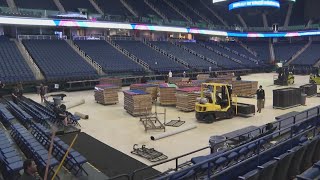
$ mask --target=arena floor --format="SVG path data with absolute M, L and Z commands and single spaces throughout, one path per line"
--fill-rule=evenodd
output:
M 259 81 L 259 85 L 262 85 L 266 93 L 266 104 L 261 114 L 257 113 L 252 117 L 247 118 L 237 117 L 227 120 L 222 120 L 209 124 L 199 123 L 196 121 L 194 112 L 186 113 L 179 111 L 174 107 L 165 107 L 167 111 L 167 121 L 181 117 L 181 120 L 186 121 L 185 125 L 196 124 L 198 128 L 156 141 L 149 140 L 151 135 L 162 133 L 164 131 L 152 131 L 145 133 L 143 125 L 139 122 L 139 118 L 133 117 L 126 112 L 123 108 L 123 93 L 119 91 L 119 104 L 109 106 L 105 106 L 98 104 L 94 101 L 93 90 L 88 91 L 72 92 L 70 93 L 66 92 L 67 96 L 64 100 L 66 103 L 83 99 L 85 99 L 86 103 L 77 107 L 70 109 L 70 112 L 81 112 L 89 115 L 89 120 L 81 120 L 80 122 L 82 131 L 94 137 L 100 141 L 148 165 L 153 164 L 146 160 L 130 153 L 134 144 L 144 144 L 148 147 L 152 147 L 168 156 L 170 158 L 207 146 L 208 142 L 210 136 L 222 134 L 252 125 L 259 126 L 275 120 L 274 117 L 293 111 L 301 111 L 319 105 L 320 97 L 312 97 L 307 99 L 307 106 L 301 106 L 285 110 L 272 109 L 272 90 L 282 87 L 273 85 L 273 73 L 263 73 L 261 74 L 253 74 L 242 77 L 242 80 L 250 80 Z M 309 80 L 309 76 L 300 76 L 296 75 L 294 88 L 302 85 L 307 84 Z M 164 171 L 171 167 L 174 167 L 174 162 L 165 164 L 155 168 L 160 171 Z M 238 102 L 256 104 L 255 98 L 238 98 Z M 35 94 L 27 94 L 26 96 L 40 102 L 40 97 Z M 163 112 L 164 107 L 158 106 L 158 112 Z M 183 161 L 190 160 L 193 155 L 185 158 Z M 174 127 L 167 127 L 167 131 L 172 131 Z M 208 154 L 208 151 L 197 153 L 200 154 Z M 128 89 L 128 86 L 122 89 Z

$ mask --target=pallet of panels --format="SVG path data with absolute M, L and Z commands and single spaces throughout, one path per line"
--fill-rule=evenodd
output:
M 131 84 L 130 86 L 130 90 L 141 90 L 146 92 L 150 94 L 152 98 L 152 100 L 157 100 L 158 88 L 159 85 L 151 84 Z
M 176 108 L 181 111 L 187 112 L 191 112 L 194 111 L 195 107 L 196 100 L 199 96 L 200 98 L 200 87 L 190 87 L 186 88 L 181 88 L 177 89 L 176 97 L 177 101 L 176 104 Z
M 218 83 L 231 84 L 232 82 L 232 78 L 231 76 L 227 76 L 225 77 L 211 78 L 207 79 L 206 82 L 209 83 Z
M 183 82 L 178 82 L 174 84 L 179 88 L 192 87 L 200 87 L 202 83 L 206 82 L 203 80 L 191 80 L 193 81 Z
M 189 81 L 189 78 L 179 77 L 169 77 L 168 82 L 174 84 L 174 83 L 181 82 L 185 81 L 185 82 Z
M 120 89 L 122 86 L 122 79 L 120 78 L 100 78 L 99 80 L 100 84 L 110 84 L 117 85 Z
M 176 90 L 177 86 L 174 84 L 170 84 L 167 83 L 159 85 L 160 97 L 160 104 L 163 105 L 176 105 Z
M 307 95 L 307 97 L 311 97 L 317 95 L 317 85 L 315 84 L 305 84 L 307 85 L 300 86 L 300 90 L 301 89 L 303 93 Z
M 235 95 L 242 97 L 254 97 L 258 88 L 258 82 L 256 81 L 232 81 L 232 93 Z
M 210 74 L 198 74 L 197 76 L 197 80 L 205 80 L 210 78 Z
M 147 84 L 154 84 L 159 85 L 165 83 L 165 81 L 163 80 L 152 80 L 147 82 L 149 83 Z
M 126 90 L 128 91 L 123 91 L 124 95 L 124 108 L 127 112 L 133 116 L 137 116 L 146 115 L 150 113 L 152 109 L 152 100 L 151 95 L 141 90 Z
M 100 104 L 107 105 L 116 104 L 119 102 L 118 97 L 118 93 L 119 87 L 115 85 L 109 84 L 100 84 L 95 86 L 94 95 L 95 101 Z

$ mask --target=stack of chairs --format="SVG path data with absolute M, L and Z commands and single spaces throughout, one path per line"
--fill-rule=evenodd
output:
M 12 141 L 11 142 L 9 138 L 5 133 L 5 131 L 1 129 L 0 132 L 0 167 L 3 175 L 5 179 L 13 179 L 18 176 L 19 176 L 19 171 L 23 169 L 23 163 L 22 158 L 20 154 L 15 148 Z
M 8 101 L 7 103 L 9 108 L 10 108 L 11 112 L 13 112 L 14 116 L 15 114 L 16 116 L 21 122 L 23 124 L 28 127 L 28 126 L 32 121 L 33 118 L 26 112 L 23 110 L 16 104 L 12 101 Z
M 71 172 L 75 175 L 78 175 L 78 173 L 83 172 L 88 175 L 86 171 L 83 169 L 82 165 L 87 162 L 87 159 L 78 152 L 73 149 L 70 149 L 69 153 L 64 162 L 64 166 Z M 34 136 L 42 145 L 48 149 L 49 149 L 50 145 L 51 137 L 51 132 L 45 127 L 38 123 L 31 125 L 32 130 L 31 132 Z M 60 161 L 62 160 L 69 147 L 69 145 L 68 145 L 62 141 L 59 137 L 55 137 L 54 140 L 53 148 L 52 152 L 53 156 L 59 160 Z
M 4 125 L 5 124 L 10 124 L 13 119 L 15 119 L 15 118 L 11 113 L 6 107 L 4 104 L 0 104 L 0 113 L 1 119 Z
M 38 171 L 41 176 L 44 176 L 45 171 L 48 158 L 48 152 L 26 128 L 19 124 L 15 124 L 11 126 L 12 132 L 11 130 L 11 135 L 19 147 L 26 156 L 26 157 L 34 160 L 37 165 L 37 167 Z M 56 167 L 59 163 L 55 158 L 51 157 L 49 167 L 48 175 L 51 177 L 54 175 L 54 167 Z

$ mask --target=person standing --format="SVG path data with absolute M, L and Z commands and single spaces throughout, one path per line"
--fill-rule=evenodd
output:
M 257 112 L 261 113 L 261 110 L 264 106 L 265 97 L 265 93 L 264 90 L 263 90 L 261 85 L 260 84 L 259 88 L 256 93 L 257 95 L 257 110 L 258 108 Z
M 170 69 L 168 76 L 170 79 L 172 76 L 172 71 Z
M 183 75 L 184 79 L 186 76 L 186 72 L 184 70 Z
M 14 87 L 14 88 L 11 95 L 12 97 L 13 102 L 17 104 L 18 102 L 17 98 L 18 99 L 22 97 L 21 96 L 20 88 L 18 86 Z
M 40 83 L 39 94 L 41 98 L 41 103 L 43 103 L 45 99 L 45 93 L 46 95 L 45 87 L 42 83 L 41 85 Z
M 2 81 L 0 81 L 0 98 L 3 96 L 4 92 L 3 93 L 5 85 L 5 84 L 2 83 Z
M 21 180 L 40 180 L 40 176 L 39 178 L 37 171 L 37 166 L 33 160 L 29 159 L 28 159 L 26 160 L 25 160 L 23 164 L 24 172 L 20 179 Z

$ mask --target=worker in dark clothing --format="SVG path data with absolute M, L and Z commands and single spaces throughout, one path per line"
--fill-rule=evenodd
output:
M 68 116 L 66 111 L 66 107 L 63 103 L 62 105 L 58 106 L 60 105 L 55 106 L 54 111 L 61 122 L 62 120 L 64 125 L 64 126 L 68 126 Z
M 3 81 L 0 81 L 0 98 L 3 96 L 4 92 L 5 83 L 4 85 L 2 82 Z
M 40 84 L 39 93 L 39 94 L 41 98 L 41 103 L 43 103 L 45 99 L 45 95 L 46 91 L 45 93 L 45 88 L 43 84 Z
M 142 84 L 147 83 L 147 80 L 145 76 L 143 76 L 140 81 L 140 83 L 144 83 Z
M 23 164 L 24 172 L 20 179 L 21 180 L 38 180 L 42 179 L 38 176 L 37 170 L 37 166 L 33 160 L 29 159 L 28 159 L 26 160 L 25 160 Z
M 257 110 L 258 108 L 257 112 L 261 113 L 261 110 L 264 106 L 265 98 L 265 94 L 264 90 L 263 90 L 261 85 L 260 84 L 259 88 L 256 93 L 257 95 Z
M 22 94 L 20 88 L 19 89 L 17 85 L 13 90 L 11 96 L 12 94 L 12 98 L 13 102 L 17 104 L 17 100 L 21 98 L 22 96 Z

